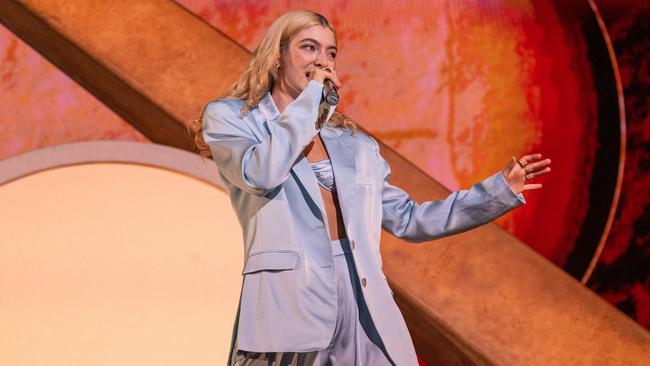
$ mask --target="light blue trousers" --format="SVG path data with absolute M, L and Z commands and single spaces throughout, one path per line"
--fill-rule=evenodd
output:
M 394 366 L 373 323 L 363 296 L 362 287 L 354 263 L 348 239 L 343 238 L 331 241 L 337 282 L 338 308 L 336 324 L 333 336 L 329 345 L 324 350 L 303 353 L 295 352 L 250 352 L 237 349 L 236 343 L 231 362 L 233 366 L 327 366 L 331 365 L 360 366 L 370 365 L 377 366 Z

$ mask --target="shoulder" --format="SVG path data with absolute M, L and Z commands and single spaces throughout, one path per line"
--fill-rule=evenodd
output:
M 248 136 L 250 133 L 249 128 L 247 128 L 246 117 L 241 115 L 241 109 L 244 104 L 244 100 L 234 99 L 218 99 L 209 102 L 205 106 L 201 116 L 204 138 L 206 142 L 212 137 L 226 135 L 240 136 L 241 135 Z
M 342 128 L 344 134 L 351 138 L 355 140 L 357 146 L 378 151 L 379 147 L 377 142 L 374 138 L 358 128 L 353 134 L 350 129 L 346 128 Z
M 203 116 L 211 117 L 234 118 L 240 118 L 241 120 L 240 111 L 244 104 L 244 100 L 234 99 L 219 99 L 208 102 L 204 108 L 203 112 Z
M 241 128 L 246 115 L 242 116 L 241 111 L 245 101 L 237 99 L 218 99 L 209 102 L 205 106 L 201 116 L 203 127 L 207 129 L 218 129 L 222 127 L 234 127 Z M 247 114 L 252 113 L 249 110 Z

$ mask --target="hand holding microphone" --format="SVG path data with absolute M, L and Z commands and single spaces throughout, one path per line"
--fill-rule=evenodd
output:
M 320 82 L 324 85 L 323 92 L 323 96 L 327 104 L 334 106 L 338 104 L 339 98 L 337 90 L 342 85 L 337 77 L 336 72 L 327 67 L 321 69 L 316 67 L 311 70 L 310 75 L 310 80 L 315 80 Z

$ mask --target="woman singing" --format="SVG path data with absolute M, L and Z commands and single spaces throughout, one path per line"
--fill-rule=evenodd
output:
M 468 189 L 452 193 L 445 199 L 418 204 L 403 190 L 389 183 L 390 169 L 374 139 L 360 131 L 351 120 L 323 101 L 323 91 L 328 83 L 341 87 L 336 71 L 337 40 L 334 28 L 322 15 L 309 11 L 292 11 L 276 19 L 255 51 L 248 67 L 224 98 L 208 103 L 194 132 L 201 153 L 214 159 L 242 228 L 245 257 L 241 295 L 228 365 L 417 365 L 416 354 L 407 328 L 382 271 L 379 240 L 381 228 L 407 241 L 422 242 L 465 231 L 491 221 L 525 202 L 521 192 L 542 187 L 525 181 L 550 171 L 550 160 L 541 160 L 540 153 L 511 160 L 507 167 Z

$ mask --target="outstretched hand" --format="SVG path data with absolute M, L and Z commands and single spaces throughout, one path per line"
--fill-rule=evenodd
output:
M 547 173 L 551 170 L 550 166 L 551 160 L 547 159 L 539 161 L 543 155 L 538 153 L 536 154 L 527 155 L 518 160 L 513 156 L 510 162 L 502 171 L 503 174 L 508 184 L 515 194 L 528 190 L 537 189 L 541 188 L 543 184 L 526 184 L 526 182 L 536 177 Z

